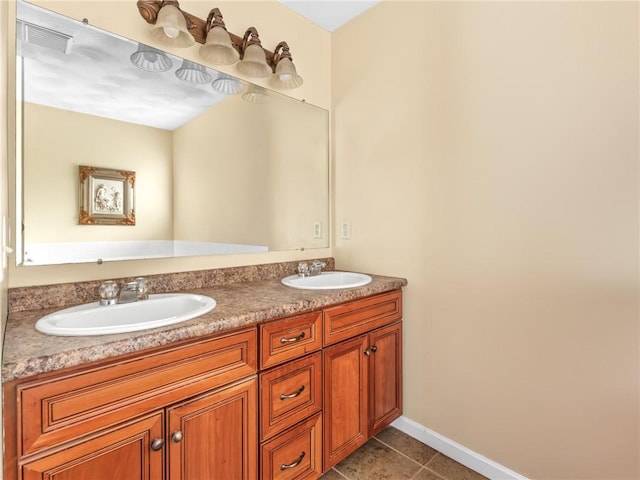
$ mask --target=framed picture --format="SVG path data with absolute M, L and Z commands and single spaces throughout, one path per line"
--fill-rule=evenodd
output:
M 113 169 L 99 168 L 79 165 L 80 199 L 79 224 L 88 225 L 135 225 L 134 195 L 135 183 L 135 172 Z

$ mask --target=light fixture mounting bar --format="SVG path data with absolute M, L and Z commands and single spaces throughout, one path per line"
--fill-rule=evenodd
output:
M 179 8 L 178 0 L 137 0 L 137 6 L 140 14 L 148 24 L 155 25 L 160 8 L 166 3 L 178 7 L 185 18 L 187 24 L 187 28 L 191 34 L 198 43 L 204 44 L 206 40 L 207 29 L 206 31 L 207 22 Z M 231 32 L 228 32 L 234 47 L 238 52 L 242 53 L 243 37 L 236 35 Z M 266 61 L 272 69 L 275 68 L 273 60 L 274 54 L 263 47 L 266 55 Z

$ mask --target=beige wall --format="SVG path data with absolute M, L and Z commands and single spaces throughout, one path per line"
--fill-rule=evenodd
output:
M 264 180 L 269 186 L 270 195 L 265 199 L 269 205 L 269 216 L 266 221 L 275 245 L 284 248 L 293 245 L 316 247 L 329 243 L 329 213 L 320 208 L 329 196 L 327 179 L 329 175 L 329 146 L 327 142 L 328 118 L 323 111 L 299 102 L 288 102 L 285 108 L 272 109 L 267 114 L 267 122 L 279 126 L 279 131 L 271 131 L 269 146 L 269 166 Z M 313 225 L 317 221 L 321 226 L 321 238 L 313 239 Z M 308 111 L 305 122 L 300 121 L 302 111 Z M 302 225 L 302 229 L 291 228 L 291 225 Z
M 24 204 L 25 239 L 28 243 L 55 242 L 96 242 L 116 239 L 120 241 L 143 240 L 173 240 L 173 214 L 172 199 L 173 149 L 172 132 L 168 131 L 29 103 L 24 103 L 23 108 L 24 135 L 23 142 L 25 199 Z M 79 164 L 103 168 L 130 170 L 136 172 L 135 200 L 136 226 L 87 226 L 78 224 Z
M 227 27 L 230 31 L 239 34 L 252 25 L 258 28 L 263 45 L 270 50 L 283 39 L 289 43 L 296 67 L 305 80 L 304 86 L 286 93 L 290 96 L 328 109 L 330 104 L 330 34 L 276 1 L 224 1 L 212 6 L 210 1 L 201 0 L 191 1 L 180 1 L 181 8 L 204 19 L 213 6 L 219 7 L 223 13 Z M 70 266 L 23 267 L 9 266 L 10 287 L 77 281 L 178 271 L 202 269 L 306 259 L 312 256 L 329 256 L 332 252 L 330 248 L 302 251 L 272 252 L 257 254 L 248 254 L 120 262 L 106 262 L 101 265 L 86 264 Z M 120 34 L 132 39 L 152 44 L 149 34 L 149 26 L 137 12 L 134 1 L 79 1 L 34 0 L 33 3 L 78 19 L 87 18 L 92 25 Z M 174 49 L 177 55 L 200 62 L 196 46 L 188 49 Z M 233 66 L 219 69 L 237 75 Z M 14 192 L 10 191 L 10 199 Z
M 523 475 L 537 479 L 638 479 L 639 472 L 638 149 L 638 2 L 383 2 L 333 34 L 332 57 L 336 179 L 335 221 L 351 220 L 353 240 L 337 240 L 333 249 L 339 267 L 407 277 L 404 342 L 405 416 Z
M 208 241 L 254 245 L 267 245 L 266 239 L 270 238 L 264 215 L 253 213 L 265 211 L 265 195 L 269 190 L 263 180 L 267 172 L 267 166 L 264 160 L 263 146 L 268 144 L 269 130 L 262 127 L 264 120 L 260 115 L 261 106 L 244 101 L 238 96 L 228 98 L 200 115 L 175 131 L 176 168 L 175 173 L 175 238 L 179 240 Z M 207 203 L 199 202 L 195 209 L 193 198 L 210 199 Z
M 333 102 L 335 149 L 335 223 L 351 220 L 354 239 L 334 241 L 338 267 L 408 277 L 405 293 L 405 414 L 412 419 L 524 475 L 538 479 L 628 479 L 640 477 L 638 469 L 638 47 L 637 3 L 384 2 L 334 33 L 331 37 L 274 2 L 225 2 L 221 7 L 230 30 L 236 32 L 255 22 L 266 46 L 286 37 L 306 84 L 293 94 L 324 107 Z M 279 254 L 119 263 L 100 266 L 12 268 L 10 275 L 13 286 L 295 259 L 297 254 Z M 133 38 L 146 39 L 145 26 L 137 14 L 121 15 L 127 2 L 58 2 L 57 7 Z M 187 11 L 206 17 L 210 2 L 181 2 Z
M 14 156 L 15 144 L 13 140 L 16 125 L 9 120 L 15 111 L 15 103 L 8 94 L 10 88 L 15 88 L 14 82 L 10 79 L 15 77 L 13 69 L 8 59 L 12 52 L 9 39 L 15 34 L 15 29 L 12 25 L 13 7 L 6 2 L 0 2 L 0 113 L 0 171 L 0 222 L 2 217 L 9 215 L 8 182 L 8 160 Z M 7 306 L 8 270 L 0 265 L 0 316 L 0 362 L 2 358 L 4 333 L 7 317 Z M 0 424 L 4 424 L 2 414 L 2 398 L 0 398 Z M 0 249 L 4 246 L 0 235 Z M 4 476 L 0 467 L 0 480 Z M 7 261 L 12 261 L 14 257 L 9 257 Z
M 8 76 L 9 64 L 7 60 L 9 39 L 14 30 L 8 27 L 9 19 L 9 4 L 0 1 L 0 113 L 0 151 L 0 205 L 0 222 L 2 222 L 2 217 L 8 217 L 8 159 L 12 154 L 14 148 L 14 142 L 10 140 L 12 130 L 8 119 L 14 108 L 15 102 L 10 102 L 7 94 L 9 81 Z M 7 276 L 7 269 L 3 267 L 3 263 L 0 258 L 0 339 L 4 337 L 7 309 L 6 299 L 8 281 Z M 0 255 L 3 255 L 2 248 L 4 247 L 1 235 L 2 224 L 0 224 Z M 0 359 L 2 354 L 0 351 Z

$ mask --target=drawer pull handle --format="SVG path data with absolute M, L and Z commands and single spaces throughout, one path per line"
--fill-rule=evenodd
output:
M 302 386 L 300 386 L 298 390 L 293 393 L 289 394 L 281 394 L 280 396 L 280 400 L 282 400 L 294 398 L 298 396 L 304 391 L 305 387 L 303 384 Z
M 299 465 L 302 461 L 306 454 L 303 450 L 297 460 L 292 463 L 288 464 L 283 464 L 280 466 L 280 470 L 283 471 L 287 469 L 294 468 Z
M 287 338 L 283 337 L 279 340 L 281 344 L 292 343 L 297 342 L 305 338 L 305 332 L 302 332 L 296 337 Z
M 183 432 L 179 430 L 173 433 L 171 439 L 174 443 L 179 443 L 183 438 Z
M 157 438 L 153 440 L 150 447 L 152 451 L 157 451 L 161 450 L 164 444 L 164 440 L 160 438 Z

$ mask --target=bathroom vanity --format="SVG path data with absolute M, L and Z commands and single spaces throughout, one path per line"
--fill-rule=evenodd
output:
M 11 312 L 7 332 L 3 372 L 5 447 L 5 479 L 77 479 L 81 478 L 154 479 L 312 479 L 321 475 L 401 414 L 402 406 L 402 293 L 403 279 L 375 276 L 366 287 L 342 290 L 304 291 L 284 287 L 276 278 L 193 289 L 216 299 L 218 306 L 209 313 L 180 325 L 134 333 L 96 337 L 52 337 L 35 332 L 32 324 L 51 309 Z

